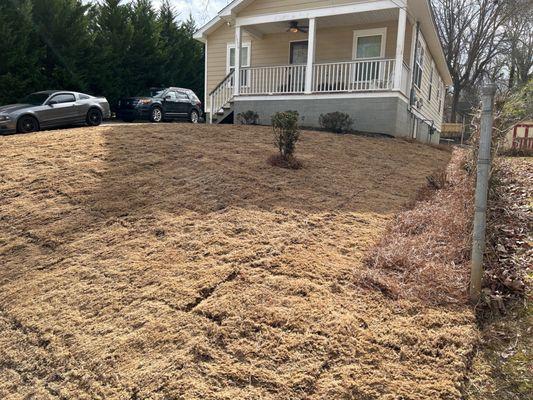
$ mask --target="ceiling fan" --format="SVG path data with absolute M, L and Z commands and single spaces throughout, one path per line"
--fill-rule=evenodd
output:
M 287 32 L 296 33 L 300 32 L 305 33 L 307 33 L 309 27 L 307 26 L 300 26 L 298 25 L 298 21 L 291 21 L 288 29 Z

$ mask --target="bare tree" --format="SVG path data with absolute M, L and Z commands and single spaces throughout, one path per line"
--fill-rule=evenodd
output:
M 511 0 L 516 11 L 511 16 L 505 27 L 504 44 L 506 49 L 505 54 L 509 72 L 509 81 L 508 86 L 511 88 L 516 85 L 522 86 L 523 84 L 527 83 L 531 75 L 531 71 L 533 67 L 533 2 L 530 0 Z
M 503 27 L 508 21 L 513 11 L 506 0 L 432 0 L 438 32 L 442 42 L 447 62 L 453 80 L 453 94 L 451 116 L 451 121 L 456 123 L 458 107 L 462 91 L 466 88 L 474 85 L 490 68 L 494 59 L 502 49 L 502 45 L 505 37 Z

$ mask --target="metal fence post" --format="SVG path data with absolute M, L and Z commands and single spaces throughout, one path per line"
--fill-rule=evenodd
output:
M 473 303 L 477 303 L 480 299 L 483 273 L 483 258 L 485 250 L 486 215 L 487 207 L 488 188 L 491 160 L 491 148 L 493 124 L 493 107 L 496 88 L 495 84 L 489 84 L 482 88 L 482 104 L 481 127 L 478 159 L 477 164 L 477 178 L 475 198 L 475 211 L 473 233 L 473 239 L 471 269 L 470 294 L 470 299 Z

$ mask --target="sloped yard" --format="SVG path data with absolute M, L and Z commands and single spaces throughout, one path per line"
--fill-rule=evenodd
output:
M 475 337 L 474 317 L 467 307 L 436 307 L 414 299 L 392 299 L 365 283 L 363 259 L 384 232 L 391 218 L 414 199 L 430 173 L 446 167 L 450 153 L 404 141 L 305 132 L 297 152 L 305 167 L 293 172 L 268 165 L 266 159 L 275 150 L 269 128 L 140 124 L 43 132 L 36 135 L 0 137 L 0 398 L 135 399 L 457 399 Z

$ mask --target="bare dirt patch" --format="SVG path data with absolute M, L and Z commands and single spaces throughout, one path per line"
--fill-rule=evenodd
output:
M 155 125 L 145 124 L 53 131 L 31 135 L 0 138 L 0 398 L 153 399 L 458 399 L 475 333 L 473 314 L 465 307 L 445 308 L 410 299 L 390 299 L 378 289 L 360 284 L 363 260 L 397 212 L 414 201 L 427 176 L 448 164 L 451 154 L 429 147 L 397 140 L 304 132 L 296 153 L 305 168 L 292 171 L 271 166 L 265 161 L 274 151 L 271 129 L 227 126 Z

